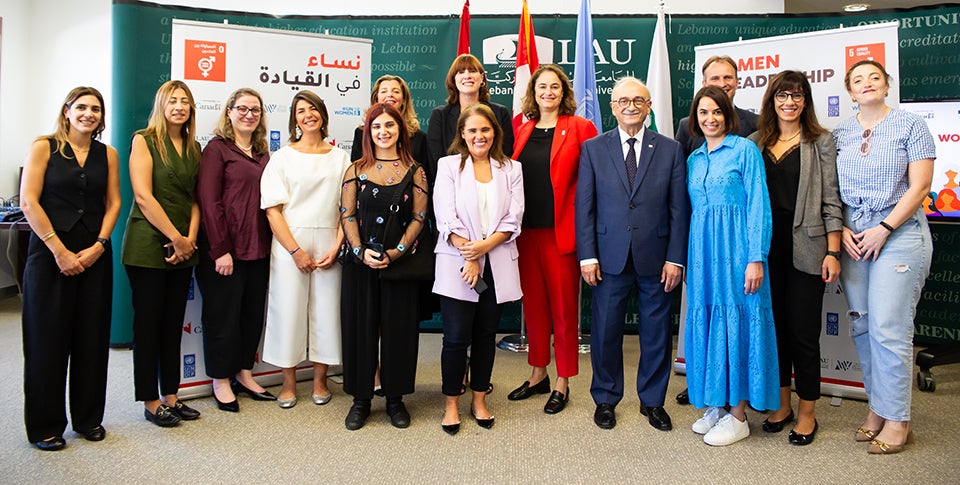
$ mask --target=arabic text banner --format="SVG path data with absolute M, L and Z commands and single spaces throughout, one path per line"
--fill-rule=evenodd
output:
M 371 68 L 371 41 L 367 40 L 290 31 L 173 19 L 170 51 L 171 79 L 184 79 L 192 90 L 198 106 L 198 139 L 203 146 L 213 136 L 212 131 L 223 108 L 222 104 L 233 90 L 247 86 L 258 91 L 264 99 L 264 120 L 268 129 L 271 153 L 286 144 L 290 100 L 301 90 L 311 90 L 323 99 L 329 114 L 329 141 L 349 151 L 357 121 L 369 103 Z
M 329 128 L 330 141 L 349 151 L 357 119 L 370 100 L 370 42 L 364 40 L 210 23 L 174 20 L 171 41 L 171 78 L 184 80 L 191 88 L 197 105 L 198 139 L 204 145 L 213 136 L 212 131 L 223 109 L 223 103 L 232 91 L 240 87 L 251 87 L 263 96 L 263 119 L 268 129 L 271 153 L 286 144 L 290 102 L 295 94 L 304 90 L 314 91 L 323 99 L 330 117 Z M 195 397 L 209 392 L 209 380 L 204 369 L 201 316 L 202 298 L 195 286 L 185 312 L 181 349 L 181 397 Z M 279 369 L 258 360 L 252 372 L 258 376 L 265 376 L 264 384 L 279 382 Z

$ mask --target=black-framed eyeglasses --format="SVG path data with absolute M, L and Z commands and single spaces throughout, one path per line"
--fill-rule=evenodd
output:
M 628 108 L 632 102 L 632 104 L 639 108 L 645 107 L 651 101 L 641 96 L 636 97 L 631 99 L 629 98 L 623 97 L 616 100 L 617 105 L 622 108 Z
M 862 134 L 862 143 L 860 149 L 860 153 L 865 156 L 868 155 L 870 148 L 870 142 L 872 135 L 872 129 L 865 129 Z
M 258 116 L 262 113 L 262 109 L 259 107 L 249 107 L 241 105 L 230 107 L 234 110 L 241 116 L 246 116 L 248 113 L 254 116 Z
M 795 102 L 802 102 L 805 98 L 805 94 L 802 92 L 792 92 L 780 91 L 774 94 L 776 101 L 783 102 L 787 101 L 788 98 L 792 99 Z

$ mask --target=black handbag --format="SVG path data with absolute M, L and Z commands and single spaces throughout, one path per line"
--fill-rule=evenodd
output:
M 422 229 L 413 242 L 408 245 L 402 256 L 390 262 L 388 266 L 380 272 L 380 278 L 386 280 L 433 280 L 435 276 L 435 248 L 437 240 L 437 233 L 426 216 L 421 223 Z M 400 189 L 396 191 L 390 203 L 391 211 L 385 223 L 384 236 L 384 241 L 399 241 L 405 229 L 400 222 L 400 200 L 408 185 L 412 184 L 413 174 L 420 168 L 420 164 L 414 164 L 407 173 L 400 185 Z

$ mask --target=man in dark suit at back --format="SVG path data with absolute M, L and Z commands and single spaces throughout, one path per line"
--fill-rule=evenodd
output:
M 705 61 L 702 67 L 703 80 L 702 86 L 714 85 L 721 88 L 733 102 L 738 86 L 739 81 L 736 61 L 727 55 L 722 56 L 712 56 Z M 704 138 L 699 136 L 691 135 L 688 130 L 688 116 L 681 119 L 678 124 L 675 138 L 683 147 L 685 157 L 689 157 L 690 154 L 704 143 Z M 747 137 L 757 130 L 757 114 L 747 110 L 734 106 L 739 122 L 739 129 L 738 134 L 743 137 Z M 676 397 L 677 402 L 681 404 L 689 404 L 689 399 L 687 389 L 683 389 Z
M 703 78 L 702 86 L 714 85 L 721 88 L 733 102 L 739 83 L 736 61 L 728 56 L 712 56 L 704 62 L 702 69 Z M 692 135 L 688 132 L 688 117 L 683 117 L 678 124 L 675 138 L 683 147 L 685 157 L 703 144 L 705 138 Z M 739 136 L 746 137 L 757 130 L 757 114 L 735 106 L 735 110 L 739 120 Z
M 679 143 L 644 128 L 644 122 L 650 111 L 650 92 L 643 83 L 632 77 L 619 79 L 613 88 L 611 106 L 619 127 L 585 142 L 581 153 L 576 200 L 576 228 L 577 248 L 583 278 L 592 288 L 591 358 L 593 370 L 591 394 L 597 406 L 593 420 L 600 428 L 609 429 L 616 425 L 615 407 L 623 398 L 624 386 L 622 346 L 628 296 L 634 285 L 638 290 L 638 324 L 641 352 L 636 383 L 642 412 L 654 428 L 666 431 L 672 429 L 671 419 L 663 407 L 669 374 L 672 343 L 670 324 L 671 291 L 680 283 L 686 256 L 690 207 L 687 193 L 685 156 Z

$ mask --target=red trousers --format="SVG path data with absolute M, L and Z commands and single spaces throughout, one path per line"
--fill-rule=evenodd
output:
M 554 350 L 558 377 L 568 378 L 578 374 L 578 318 L 578 304 L 580 285 L 580 269 L 576 253 L 561 255 L 558 249 L 553 228 L 539 229 L 524 228 L 518 239 L 520 281 L 523 294 L 523 309 L 529 346 L 528 363 L 535 367 L 546 367 L 550 362 L 550 338 L 552 330 L 554 338 Z

